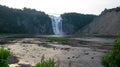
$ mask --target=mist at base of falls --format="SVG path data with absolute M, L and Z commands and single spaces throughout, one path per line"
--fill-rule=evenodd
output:
M 60 17 L 53 16 L 49 16 L 52 22 L 52 28 L 55 35 L 59 35 L 63 34 L 62 27 L 62 18 Z

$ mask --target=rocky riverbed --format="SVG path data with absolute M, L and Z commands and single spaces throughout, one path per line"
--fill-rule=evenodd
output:
M 92 37 L 84 37 L 80 38 L 80 37 L 67 38 L 69 41 L 70 42 L 65 44 L 63 43 L 57 42 L 53 42 L 46 39 L 42 37 L 38 37 L 40 38 L 0 38 L 0 47 L 3 48 L 9 48 L 11 53 L 11 55 L 8 60 L 10 67 L 34 67 L 36 63 L 40 62 L 42 55 L 44 55 L 46 59 L 50 58 L 54 58 L 58 63 L 59 61 L 59 67 L 68 67 L 71 62 L 72 67 L 104 67 L 101 64 L 101 59 L 103 55 L 111 50 L 113 44 L 111 43 L 116 39 L 112 38 L 108 38 Z

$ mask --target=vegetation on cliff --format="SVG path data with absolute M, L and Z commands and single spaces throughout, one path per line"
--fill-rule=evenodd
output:
M 114 11 L 119 12 L 120 11 L 120 7 L 116 7 L 116 8 L 109 9 L 105 9 L 104 11 L 109 12 Z
M 16 34 L 20 33 L 18 34 L 25 33 L 29 33 L 34 34 L 32 33 L 39 34 L 50 34 L 52 33 L 51 22 L 51 21 L 48 15 L 43 12 L 39 11 L 37 11 L 34 9 L 27 8 L 19 9 L 15 9 L 0 5 L 0 33 L 13 33 L 11 34 L 15 33 L 14 34 L 18 33 Z
M 117 8 L 113 8 L 109 9 L 105 8 L 104 11 L 102 11 L 101 15 L 103 15 L 107 13 L 108 12 L 114 12 L 112 11 L 117 12 L 119 12 L 120 11 L 120 7 L 115 7 Z
M 0 5 L 0 33 L 15 34 L 26 34 L 24 33 L 31 34 L 51 34 L 53 33 L 52 28 L 51 20 L 48 15 L 41 11 L 38 11 L 34 9 L 27 8 L 19 9 L 11 8 L 4 6 Z M 97 17 L 94 15 L 87 15 L 76 13 L 65 13 L 61 15 L 63 19 L 63 32 L 68 33 L 74 33 L 78 31 L 79 29 L 88 24 L 95 18 L 93 17 Z
M 78 30 L 88 24 L 93 21 L 93 19 L 97 16 L 93 15 L 88 15 L 76 13 L 65 13 L 60 16 L 63 18 L 63 30 L 65 33 L 69 33 L 69 34 L 77 32 Z

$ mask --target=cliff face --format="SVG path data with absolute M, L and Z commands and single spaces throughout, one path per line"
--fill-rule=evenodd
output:
M 117 12 L 116 10 L 109 9 L 111 10 L 107 10 L 103 11 L 101 15 L 96 18 L 88 25 L 87 25 L 80 30 L 82 32 L 90 34 L 94 34 L 107 35 L 116 35 L 119 31 L 120 33 L 120 11 L 118 11 L 120 9 L 117 9 Z
M 48 15 L 41 11 L 37 11 L 34 9 L 27 8 L 21 9 L 15 9 L 0 5 L 0 33 L 5 33 L 20 34 L 54 34 L 52 28 L 52 23 L 50 17 Z M 94 17 L 97 17 L 94 15 L 88 15 L 76 13 L 65 13 L 61 15 L 63 23 L 62 21 L 62 25 L 63 33 L 68 34 L 72 34 L 76 33 L 79 29 L 88 24 L 92 21 Z

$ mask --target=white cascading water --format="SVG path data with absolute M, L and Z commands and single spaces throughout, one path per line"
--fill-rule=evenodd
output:
M 63 34 L 62 29 L 62 18 L 61 17 L 49 16 L 52 22 L 52 27 L 54 34 L 58 35 L 59 34 Z

